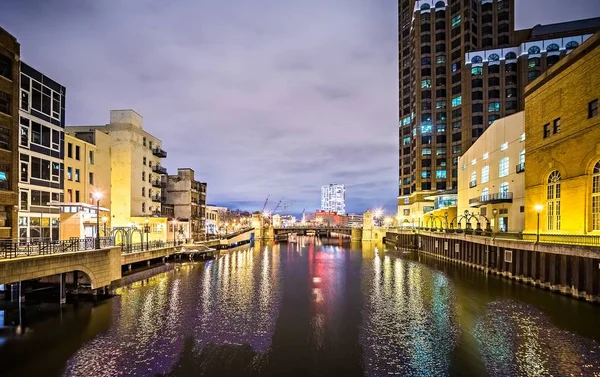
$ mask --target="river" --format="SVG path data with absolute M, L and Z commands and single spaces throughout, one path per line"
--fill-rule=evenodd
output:
M 63 313 L 34 323 L 22 336 L 3 338 L 0 347 L 1 375 L 12 376 L 429 376 L 535 376 L 598 375 L 600 371 L 600 307 L 461 266 L 410 252 L 391 250 L 376 244 L 349 244 L 337 239 L 319 239 L 304 236 L 298 244 L 262 245 L 224 252 L 213 261 L 167 265 L 153 275 L 119 288 L 115 297 L 96 304 L 84 303 L 69 306 Z

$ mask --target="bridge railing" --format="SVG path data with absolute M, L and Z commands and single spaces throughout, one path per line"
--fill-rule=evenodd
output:
M 56 241 L 46 240 L 21 240 L 17 241 L 9 240 L 0 240 L 0 257 L 5 259 L 37 255 L 47 255 L 68 252 L 88 251 L 96 249 L 96 238 L 88 238 L 78 239 L 73 239 Z M 110 237 L 100 237 L 100 248 L 110 247 L 114 246 L 114 239 Z

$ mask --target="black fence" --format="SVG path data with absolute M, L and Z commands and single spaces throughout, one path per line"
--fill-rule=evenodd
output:
M 0 240 L 0 257 L 7 258 L 12 258 L 36 255 L 45 255 L 68 252 L 76 252 L 96 249 L 97 238 L 88 238 L 78 239 L 73 239 L 57 241 L 47 240 L 21 240 L 17 241 L 9 240 Z M 113 237 L 100 237 L 100 248 L 103 248 L 115 246 Z

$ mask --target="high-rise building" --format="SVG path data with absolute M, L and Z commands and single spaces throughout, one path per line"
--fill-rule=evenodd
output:
M 60 207 L 51 203 L 63 203 L 64 173 L 64 138 L 66 89 L 62 85 L 21 61 L 20 93 L 19 172 L 19 239 L 60 240 Z
M 17 173 L 19 169 L 19 116 L 20 50 L 20 46 L 16 38 L 0 27 L 0 161 L 0 239 L 17 239 L 17 212 L 19 200 L 18 193 L 18 179 Z
M 321 210 L 324 211 L 335 212 L 340 215 L 345 215 L 345 186 L 342 184 L 330 184 L 322 187 L 321 192 Z

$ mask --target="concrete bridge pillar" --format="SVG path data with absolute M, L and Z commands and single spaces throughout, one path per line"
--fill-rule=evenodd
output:
M 62 273 L 60 274 L 59 293 L 59 303 L 62 305 L 66 304 L 66 278 L 67 274 L 66 273 Z M 74 284 L 77 284 L 76 280 Z M 75 275 L 74 278 L 76 277 Z
M 351 231 L 351 242 L 357 242 L 362 240 L 362 228 L 352 228 Z

